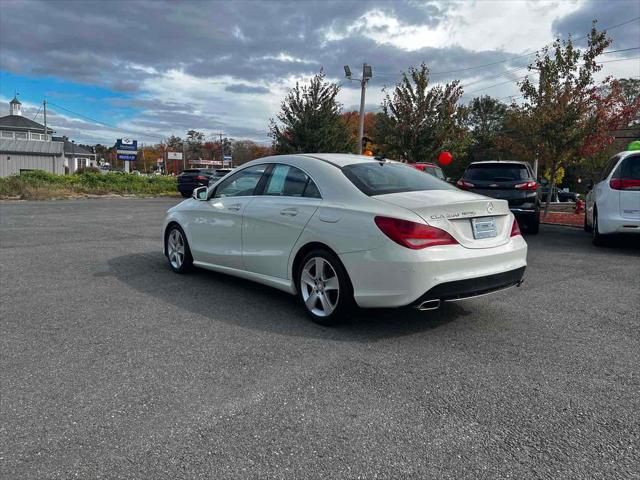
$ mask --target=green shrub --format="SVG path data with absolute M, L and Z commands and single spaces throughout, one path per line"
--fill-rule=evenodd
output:
M 5 197 L 37 198 L 52 198 L 47 192 L 55 193 L 55 197 L 83 194 L 125 194 L 148 195 L 177 195 L 176 177 L 162 176 L 150 176 L 116 173 L 103 174 L 98 171 L 86 169 L 78 173 L 71 175 L 57 175 L 41 171 L 28 172 L 0 179 L 0 196 Z

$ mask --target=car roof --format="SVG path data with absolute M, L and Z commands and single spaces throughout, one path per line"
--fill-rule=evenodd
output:
M 349 165 L 360 163 L 370 163 L 378 160 L 373 157 L 363 155 L 332 153 L 311 153 L 307 154 L 300 154 L 300 156 L 318 159 L 332 164 L 338 167 L 343 167 Z
M 438 167 L 439 169 L 439 165 L 435 164 L 436 163 L 426 162 L 416 162 L 416 165 L 422 165 L 434 167 Z
M 627 150 L 619 153 L 620 158 L 625 158 L 632 155 L 636 154 L 640 154 L 640 150 Z

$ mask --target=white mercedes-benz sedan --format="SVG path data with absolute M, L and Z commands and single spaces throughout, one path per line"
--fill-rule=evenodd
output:
M 211 186 L 195 189 L 193 196 L 169 210 L 163 228 L 164 252 L 172 269 L 180 274 L 195 266 L 229 274 L 262 283 L 297 295 L 307 312 L 316 322 L 326 325 L 334 324 L 355 305 L 362 307 L 392 307 L 413 306 L 422 310 L 434 310 L 444 301 L 453 301 L 485 294 L 521 284 L 526 266 L 527 245 L 506 202 L 463 191 L 437 178 L 398 162 L 348 154 L 296 154 L 262 158 L 243 165 Z

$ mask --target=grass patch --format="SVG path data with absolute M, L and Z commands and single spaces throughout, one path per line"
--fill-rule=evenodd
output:
M 177 189 L 176 178 L 168 176 L 150 176 L 115 173 L 109 173 L 105 174 L 91 171 L 70 175 L 57 175 L 41 171 L 32 171 L 0 179 L 0 198 L 15 198 L 35 200 L 41 200 L 82 196 L 87 194 L 102 195 L 112 194 L 150 196 L 164 195 L 177 196 Z

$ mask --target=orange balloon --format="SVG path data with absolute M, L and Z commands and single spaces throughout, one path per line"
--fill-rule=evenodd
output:
M 445 151 L 440 153 L 438 157 L 438 161 L 441 165 L 445 166 L 450 164 L 452 162 L 453 158 L 450 152 Z
M 367 156 L 371 156 L 372 157 L 374 155 L 372 151 L 370 150 L 365 150 L 363 153 L 363 155 Z

